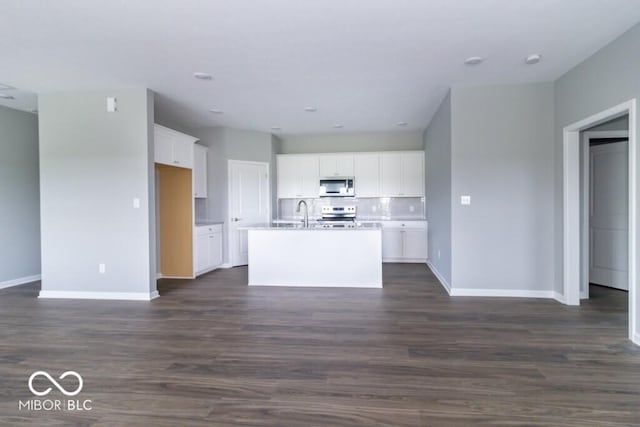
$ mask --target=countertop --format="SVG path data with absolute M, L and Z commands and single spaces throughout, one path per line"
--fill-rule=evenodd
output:
M 318 224 L 311 224 L 306 228 L 299 223 L 294 224 L 288 223 L 264 223 L 262 224 L 255 224 L 238 227 L 238 229 L 245 230 L 282 230 L 305 231 L 363 231 L 382 230 L 382 226 L 378 223 L 370 223 L 362 224 L 356 227 L 351 228 L 347 227 L 325 228 Z
M 196 227 L 205 226 L 216 225 L 220 224 L 224 224 L 224 221 L 196 221 L 195 224 Z

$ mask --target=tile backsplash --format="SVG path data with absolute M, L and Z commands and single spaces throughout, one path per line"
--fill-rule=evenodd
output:
M 392 197 L 388 198 L 325 198 L 303 199 L 307 202 L 309 209 L 309 219 L 318 219 L 321 215 L 321 206 L 357 206 L 357 220 L 418 220 L 425 219 L 425 201 L 424 197 L 414 197 L 416 198 L 405 197 L 397 198 Z M 300 199 L 278 199 L 278 218 L 285 220 L 297 220 L 302 218 L 302 213 L 296 213 L 296 207 Z

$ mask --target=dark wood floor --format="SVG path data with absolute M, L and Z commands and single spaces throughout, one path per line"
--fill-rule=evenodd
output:
M 627 340 L 627 293 L 598 287 L 591 288 L 591 299 L 580 307 L 567 307 L 551 300 L 448 297 L 425 265 L 384 265 L 384 290 L 285 288 L 247 288 L 245 268 L 215 271 L 193 282 L 160 281 L 161 298 L 148 302 L 37 300 L 38 283 L 0 291 L 0 425 L 102 425 L 177 426 L 203 425 L 290 426 L 621 426 L 640 425 L 640 350 Z M 18 411 L 18 401 L 33 398 L 27 387 L 28 376 L 38 369 L 55 375 L 73 369 L 84 377 L 84 389 L 75 399 L 92 399 L 93 410 L 85 413 Z M 48 398 L 64 398 L 55 388 Z M 39 389 L 51 386 L 43 381 Z

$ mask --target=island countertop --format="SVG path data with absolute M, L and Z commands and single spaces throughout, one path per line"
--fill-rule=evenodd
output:
M 276 230 L 281 231 L 285 230 L 290 231 L 363 231 L 382 230 L 382 225 L 379 223 L 367 223 L 359 224 L 354 227 L 341 227 L 325 228 L 319 223 L 310 224 L 309 227 L 305 227 L 301 224 L 281 223 L 263 223 L 259 224 L 251 224 L 239 227 L 237 228 L 240 230 Z

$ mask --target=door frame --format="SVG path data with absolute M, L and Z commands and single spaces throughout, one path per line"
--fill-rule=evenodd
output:
M 267 181 L 268 182 L 267 189 L 267 201 L 268 199 L 267 209 L 268 217 L 270 222 L 272 212 L 270 169 L 270 162 L 263 162 L 239 160 L 235 160 L 229 159 L 227 162 L 227 176 L 228 180 L 227 191 L 227 206 L 226 229 L 226 246 L 228 255 L 228 262 L 230 266 L 235 266 L 235 255 L 232 249 L 231 227 L 232 209 L 231 199 L 232 179 L 232 165 L 258 165 L 266 167 Z
M 580 148 L 580 132 L 594 126 L 627 114 L 629 118 L 628 140 L 629 154 L 629 209 L 628 250 L 629 316 L 628 337 L 635 343 L 640 345 L 640 337 L 636 332 L 636 319 L 637 307 L 636 294 L 638 289 L 637 278 L 637 266 L 638 268 L 636 235 L 637 221 L 637 200 L 636 196 L 638 175 L 636 166 L 637 162 L 636 121 L 636 99 L 634 98 L 567 126 L 563 130 L 563 278 L 564 304 L 571 305 L 579 305 L 581 277 L 583 273 L 582 266 L 581 245 L 584 244 L 581 226 L 582 207 L 581 203 Z
M 581 147 L 582 149 L 582 199 L 581 233 L 582 237 L 581 254 L 582 271 L 581 272 L 581 280 L 580 299 L 589 299 L 589 282 L 590 276 L 589 272 L 590 254 L 590 185 L 590 139 L 617 138 L 628 138 L 629 134 L 628 130 L 609 130 L 607 131 L 586 131 L 582 133 Z

